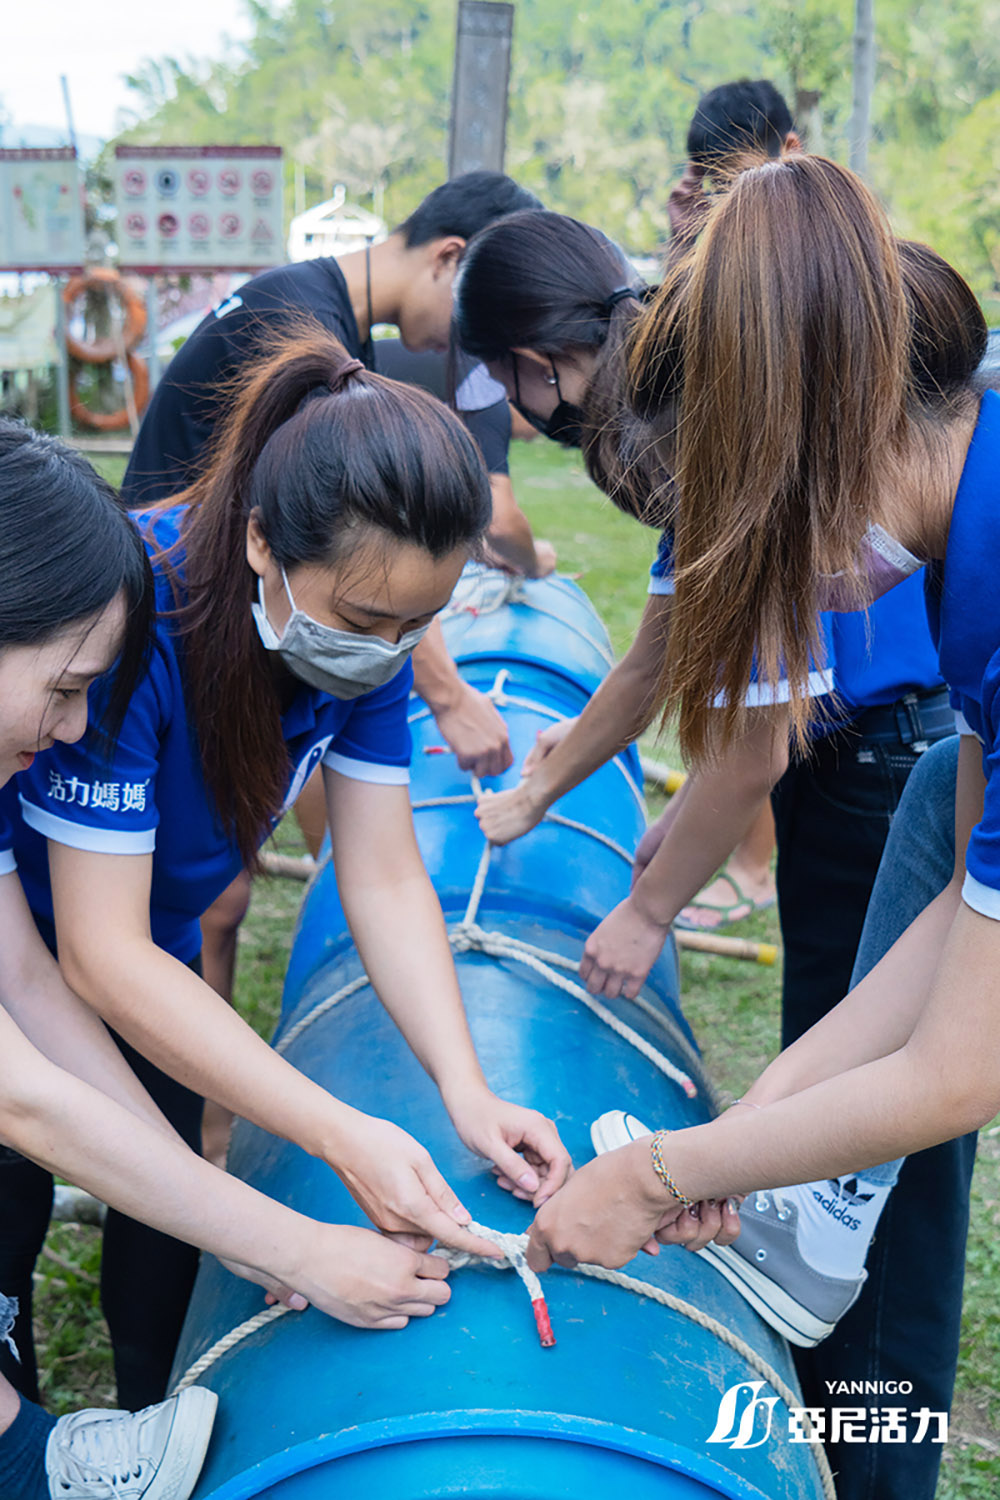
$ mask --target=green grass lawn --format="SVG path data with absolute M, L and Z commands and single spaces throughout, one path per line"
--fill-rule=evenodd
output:
M 561 570 L 576 574 L 601 613 L 619 653 L 627 646 L 643 609 L 647 569 L 655 548 L 656 536 L 618 513 L 588 482 L 577 457 L 541 440 L 514 448 L 512 471 L 516 492 L 539 535 L 549 538 L 558 549 Z M 960 1370 L 951 1436 L 938 1493 L 940 1500 L 985 1500 L 1000 1491 L 1000 1217 L 1000 1123 L 982 1135 L 975 1181 Z M 52 1230 L 39 1271 L 37 1321 L 46 1400 L 54 1411 L 112 1402 L 113 1392 L 106 1336 L 97 1301 L 98 1232 L 66 1225 Z M 683 1002 L 718 1085 L 739 1095 L 779 1047 L 780 969 L 685 953 L 682 959 Z M 251 910 L 241 935 L 237 1006 L 264 1036 L 273 1028 L 301 888 L 289 882 L 262 880 L 256 884 Z M 774 912 L 764 912 L 732 927 L 733 934 L 774 942 L 780 939 Z M 297 831 L 289 827 L 278 832 L 281 847 L 298 852 Z M 119 480 L 125 462 L 106 458 L 100 465 L 112 480 Z M 676 764 L 676 753 L 668 740 L 657 752 Z

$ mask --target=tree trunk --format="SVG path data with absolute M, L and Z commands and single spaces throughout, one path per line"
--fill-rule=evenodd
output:
M 797 88 L 795 92 L 794 120 L 797 132 L 806 150 L 814 154 L 825 154 L 826 148 L 820 104 L 820 91 Z
M 875 70 L 875 43 L 874 0 L 856 0 L 853 45 L 853 87 L 852 110 L 849 129 L 849 164 L 852 170 L 863 176 L 867 172 L 871 109 Z

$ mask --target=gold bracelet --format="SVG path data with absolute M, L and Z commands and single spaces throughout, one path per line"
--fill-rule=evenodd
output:
M 673 1197 L 689 1208 L 694 1207 L 695 1201 L 688 1197 L 679 1190 L 671 1174 L 664 1163 L 662 1155 L 662 1144 L 671 1132 L 667 1130 L 659 1130 L 652 1136 L 650 1149 L 653 1168 L 656 1174 Z

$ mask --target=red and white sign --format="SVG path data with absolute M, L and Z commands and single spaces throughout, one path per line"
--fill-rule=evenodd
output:
M 0 149 L 0 271 L 49 271 L 55 274 L 83 266 L 84 216 L 82 187 L 75 150 L 68 148 Z
M 283 235 L 281 149 L 276 147 L 166 147 L 118 146 L 115 152 L 115 195 L 118 212 L 119 257 L 122 268 L 150 273 L 163 270 L 256 270 L 282 262 Z

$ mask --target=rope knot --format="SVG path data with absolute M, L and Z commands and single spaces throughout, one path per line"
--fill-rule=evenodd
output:
M 441 1245 L 431 1253 L 443 1258 L 453 1269 L 471 1266 L 501 1270 L 509 1267 L 515 1271 L 529 1294 L 542 1348 L 553 1347 L 556 1341 L 552 1330 L 548 1309 L 539 1279 L 527 1264 L 526 1251 L 528 1240 L 527 1234 L 509 1233 L 496 1230 L 471 1220 L 466 1227 L 469 1232 L 496 1245 L 502 1252 L 502 1257 L 478 1256 Z

